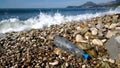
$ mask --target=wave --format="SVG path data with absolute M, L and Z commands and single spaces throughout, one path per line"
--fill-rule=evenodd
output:
M 105 12 L 100 12 L 93 14 L 94 13 L 90 13 L 75 15 L 68 15 L 66 16 L 59 13 L 58 12 L 53 15 L 48 14 L 44 13 L 40 13 L 38 16 L 34 17 L 28 19 L 23 21 L 24 20 L 20 20 L 19 18 L 13 18 L 7 19 L 0 21 L 0 33 L 12 32 L 13 31 L 15 32 L 20 31 L 34 29 L 39 29 L 45 27 L 50 27 L 51 25 L 64 23 L 65 22 L 78 21 L 88 19 L 95 17 L 100 16 L 107 14 L 111 14 L 120 13 L 120 6 L 116 8 L 117 9 L 107 11 Z

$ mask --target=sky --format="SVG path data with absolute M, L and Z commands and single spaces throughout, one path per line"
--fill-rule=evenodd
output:
M 114 1 L 112 0 L 0 0 L 0 8 L 63 8 L 68 6 L 72 6 L 70 5 L 74 6 L 78 6 L 83 4 L 88 1 L 91 1 L 97 3 L 104 3 L 110 1 Z

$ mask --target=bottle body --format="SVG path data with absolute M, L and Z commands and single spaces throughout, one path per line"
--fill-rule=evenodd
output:
M 83 51 L 84 50 L 80 48 L 75 45 L 71 42 L 62 37 L 58 36 L 55 36 L 54 40 L 54 44 L 63 50 L 71 53 L 78 57 L 84 57 L 82 56 L 86 53 Z

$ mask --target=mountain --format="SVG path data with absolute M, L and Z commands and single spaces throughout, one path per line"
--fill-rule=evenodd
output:
M 115 0 L 117 1 L 112 1 L 105 3 L 97 4 L 93 2 L 89 1 L 82 5 L 78 6 L 69 6 L 66 8 L 89 8 L 102 7 L 116 7 L 120 5 L 120 0 Z
M 120 2 L 120 0 L 116 0 L 116 2 Z
M 110 1 L 106 3 L 103 3 L 97 4 L 102 7 L 104 6 L 108 6 L 116 3 L 116 1 Z
M 69 6 L 66 8 L 91 8 L 99 5 L 97 5 L 97 4 L 90 1 L 89 1 L 84 4 L 80 6 Z
M 99 5 L 97 5 L 97 4 L 90 1 L 87 2 L 79 7 L 83 8 L 91 8 Z
M 115 0 L 117 1 L 111 1 L 106 3 L 100 4 L 99 3 L 100 7 L 115 7 L 120 6 L 120 0 Z

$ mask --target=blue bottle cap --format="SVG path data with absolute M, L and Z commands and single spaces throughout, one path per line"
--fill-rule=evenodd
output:
M 84 53 L 83 56 L 83 58 L 88 59 L 89 57 L 90 56 L 86 53 Z

